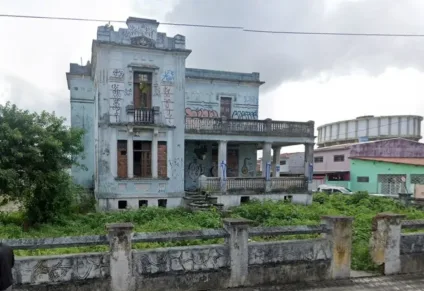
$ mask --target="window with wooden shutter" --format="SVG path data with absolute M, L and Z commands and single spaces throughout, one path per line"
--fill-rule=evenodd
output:
M 138 72 L 134 73 L 134 107 L 135 109 L 146 108 L 151 108 L 152 106 L 152 74 L 150 73 L 143 73 Z
M 134 141 L 133 146 L 134 155 L 133 153 L 134 161 L 133 163 L 134 167 L 134 171 L 133 173 L 135 177 L 150 177 L 152 176 L 151 167 L 151 161 L 152 157 L 151 154 L 151 141 Z
M 166 178 L 167 176 L 167 143 L 165 142 L 158 142 L 158 158 L 157 156 L 158 162 L 158 177 Z
M 127 166 L 128 161 L 127 158 L 127 140 L 118 140 L 117 143 L 117 161 L 118 167 L 117 176 L 120 178 L 126 178 L 128 177 Z

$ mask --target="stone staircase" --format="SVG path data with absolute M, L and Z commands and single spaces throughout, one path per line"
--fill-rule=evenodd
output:
M 196 211 L 203 211 L 208 210 L 212 207 L 214 207 L 218 209 L 219 210 L 223 210 L 223 204 L 217 203 L 217 198 L 211 197 L 204 192 L 188 191 L 187 192 L 186 190 L 184 199 L 186 207 L 187 207 L 191 210 Z

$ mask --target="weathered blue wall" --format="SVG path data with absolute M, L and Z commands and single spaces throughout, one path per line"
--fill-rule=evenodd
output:
M 197 117 L 220 117 L 220 97 L 230 97 L 232 100 L 231 117 L 234 119 L 258 119 L 258 99 L 260 82 L 258 73 L 247 74 L 197 69 L 193 69 L 187 68 L 186 73 L 185 112 L 186 116 Z
M 184 165 L 185 179 L 185 190 L 191 190 L 197 187 L 199 175 L 204 175 L 208 177 L 217 177 L 219 169 L 216 156 L 214 162 L 212 154 L 213 149 L 217 149 L 218 146 L 216 142 L 197 142 L 187 141 L 185 147 L 185 161 Z M 238 150 L 238 170 L 236 174 L 239 177 L 254 177 L 256 174 L 257 149 L 255 144 L 229 144 L 227 147 L 227 151 L 232 150 Z M 199 153 L 204 146 L 206 150 L 205 155 L 205 159 L 200 158 L 196 153 Z M 227 172 L 231 172 L 233 169 L 227 169 Z
M 74 166 L 72 168 L 72 174 L 74 182 L 86 188 L 92 188 L 94 185 L 94 165 L 95 167 L 94 150 L 95 136 L 94 132 L 97 125 L 95 118 L 95 108 L 94 106 L 95 92 L 93 84 L 89 76 L 77 75 L 70 75 L 76 72 L 71 68 L 71 74 L 68 74 L 68 81 L 71 94 L 71 126 L 77 128 L 82 128 L 85 132 L 83 141 L 84 145 L 84 149 L 83 156 L 79 159 L 79 163 L 85 167 L 86 169 Z
M 178 206 L 178 201 L 184 194 L 184 135 L 185 125 L 184 120 L 185 60 L 191 51 L 185 49 L 185 38 L 179 34 L 172 38 L 168 38 L 165 34 L 157 32 L 157 23 L 148 20 L 144 23 L 137 20 L 127 22 L 129 28 L 116 31 L 106 27 L 98 27 L 98 42 L 93 43 L 94 61 L 94 77 L 99 93 L 98 105 L 99 119 L 98 148 L 96 191 L 99 198 L 113 201 L 114 205 L 101 204 L 106 208 L 116 208 L 115 198 L 130 199 L 149 198 L 153 199 L 174 197 L 173 206 Z M 122 139 L 130 142 L 137 140 L 154 140 L 167 142 L 167 151 L 168 161 L 167 170 L 168 178 L 117 179 L 117 140 Z M 159 115 L 155 117 L 155 126 L 147 126 L 141 129 L 130 129 L 127 124 L 132 122 L 133 113 L 127 113 L 126 107 L 133 105 L 133 74 L 136 71 L 152 72 L 152 106 L 159 108 Z M 131 42 L 138 39 L 144 40 L 142 45 L 132 44 Z

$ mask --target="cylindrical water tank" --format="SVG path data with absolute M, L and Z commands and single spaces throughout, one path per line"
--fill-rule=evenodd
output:
M 373 116 L 362 116 L 355 119 L 336 122 L 323 125 L 318 127 L 318 141 L 317 143 L 318 147 L 322 147 L 334 145 L 358 142 L 362 139 L 372 141 L 399 137 L 416 141 L 418 141 L 422 138 L 421 133 L 421 122 L 423 118 L 422 116 L 410 115 L 396 115 L 392 116 L 381 116 L 377 117 Z

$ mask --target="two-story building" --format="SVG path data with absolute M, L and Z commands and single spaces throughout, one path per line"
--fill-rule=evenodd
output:
M 240 195 L 278 195 L 271 198 L 282 197 L 288 193 L 308 194 L 308 182 L 305 176 L 290 180 L 269 177 L 272 170 L 277 178 L 278 167 L 264 171 L 263 177 L 256 177 L 256 151 L 263 148 L 263 165 L 271 164 L 271 149 L 279 153 L 282 146 L 302 144 L 308 149 L 305 161 L 312 163 L 314 122 L 289 122 L 258 119 L 259 87 L 263 84 L 258 73 L 240 73 L 186 68 L 185 63 L 191 52 L 185 45 L 185 37 L 181 35 L 171 37 L 157 31 L 159 23 L 154 20 L 129 17 L 127 21 L 128 28 L 115 29 L 110 25 L 100 26 L 97 31 L 97 39 L 92 42 L 92 60 L 85 66 L 72 64 L 67 74 L 68 86 L 71 93 L 71 126 L 85 129 L 84 144 L 84 157 L 79 160 L 87 169 L 73 167 L 72 176 L 77 183 L 94 190 L 100 209 L 120 209 L 147 206 L 175 207 L 185 205 L 185 191 L 196 191 L 202 187 L 224 204 L 235 205 L 240 202 Z

